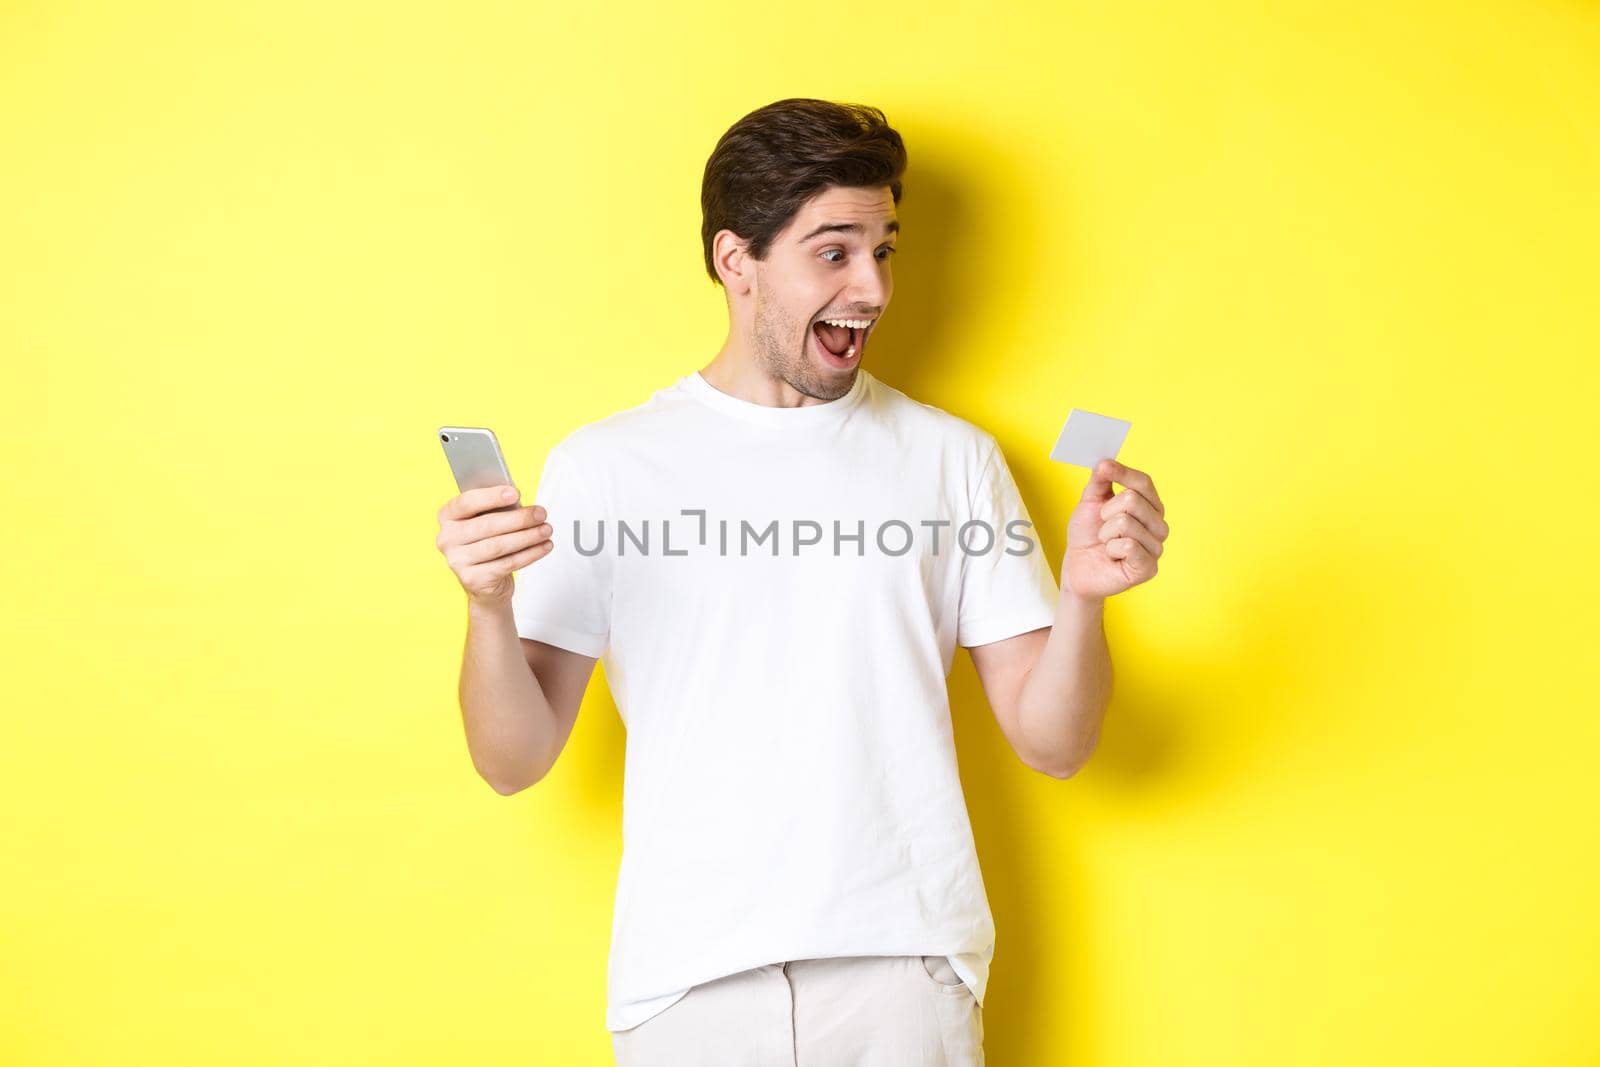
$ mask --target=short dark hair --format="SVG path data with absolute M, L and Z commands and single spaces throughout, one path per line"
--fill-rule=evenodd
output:
M 722 284 L 714 266 L 713 237 L 725 228 L 747 240 L 751 256 L 764 260 L 774 239 L 809 198 L 826 187 L 889 187 L 895 203 L 899 204 L 907 155 L 901 137 L 878 108 L 806 98 L 787 98 L 768 104 L 742 117 L 721 136 L 707 161 L 702 182 L 702 235 L 705 266 L 713 282 Z

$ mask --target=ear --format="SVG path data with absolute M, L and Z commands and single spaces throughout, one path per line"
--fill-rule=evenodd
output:
M 722 229 L 713 237 L 713 263 L 728 293 L 748 293 L 754 284 L 754 261 L 748 252 L 748 243 L 730 230 Z

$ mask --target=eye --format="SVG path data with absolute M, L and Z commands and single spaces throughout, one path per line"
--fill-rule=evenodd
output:
M 882 262 L 886 262 L 898 249 L 894 246 L 883 246 L 878 251 L 886 254 L 876 257 Z M 820 254 L 825 258 L 836 254 L 842 257 L 844 252 L 838 249 L 830 249 Z M 830 263 L 837 263 L 842 262 L 842 259 L 825 259 Z

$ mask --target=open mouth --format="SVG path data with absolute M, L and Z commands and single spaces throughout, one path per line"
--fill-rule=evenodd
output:
M 812 323 L 810 333 L 823 361 L 830 366 L 842 369 L 851 367 L 859 361 L 868 335 L 875 324 L 875 320 L 865 319 L 820 319 Z

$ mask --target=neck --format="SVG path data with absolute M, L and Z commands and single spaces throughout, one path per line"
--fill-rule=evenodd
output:
M 752 403 L 773 407 L 804 407 L 828 402 L 798 391 L 781 378 L 770 374 L 756 358 L 752 349 L 745 339 L 730 332 L 718 353 L 700 372 L 707 382 L 720 391 Z

